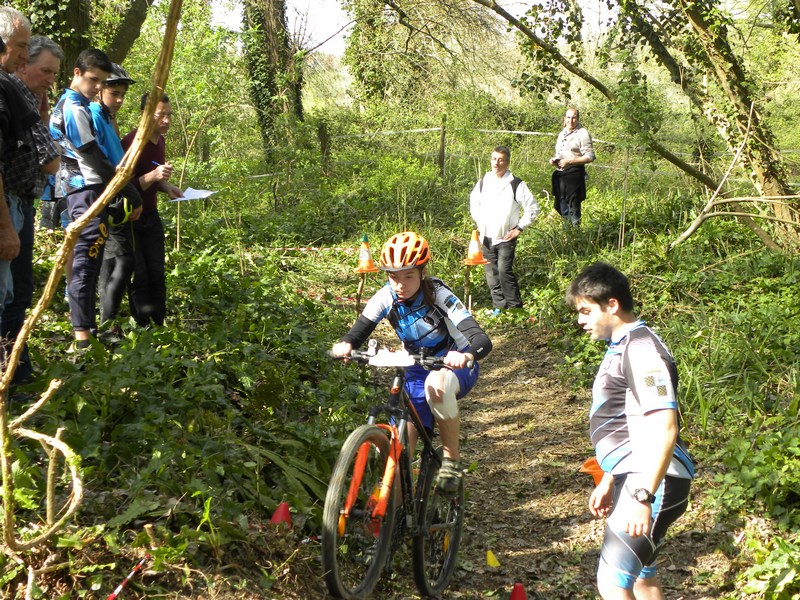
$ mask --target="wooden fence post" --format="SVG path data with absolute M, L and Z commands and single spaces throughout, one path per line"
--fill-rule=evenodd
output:
M 328 133 L 326 121 L 321 121 L 318 127 L 318 136 L 320 143 L 322 159 L 322 171 L 324 175 L 328 176 L 329 166 L 330 140 Z
M 439 174 L 443 177 L 445 173 L 445 158 L 446 136 L 446 114 L 442 116 L 442 123 L 440 133 L 440 141 L 438 157 Z

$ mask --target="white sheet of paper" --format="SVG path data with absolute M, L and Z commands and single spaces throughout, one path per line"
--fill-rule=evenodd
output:
M 202 190 L 196 190 L 190 187 L 184 191 L 184 195 L 182 197 L 170 200 L 170 202 L 177 202 L 196 199 L 201 199 L 209 197 L 211 195 L 216 193 L 216 191 Z

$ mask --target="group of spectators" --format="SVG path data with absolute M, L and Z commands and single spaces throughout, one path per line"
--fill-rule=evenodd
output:
M 136 128 L 122 138 L 115 118 L 133 81 L 121 66 L 112 62 L 105 53 L 92 47 L 80 53 L 75 63 L 71 81 L 50 114 L 49 95 L 65 55 L 59 46 L 44 35 L 32 35 L 30 20 L 14 8 L 0 6 L 0 195 L 0 333 L 2 337 L 2 363 L 16 340 L 34 296 L 33 263 L 35 199 L 44 197 L 55 203 L 54 215 L 63 225 L 79 219 L 102 194 L 136 135 Z M 86 224 L 67 263 L 67 293 L 76 349 L 88 346 L 93 335 L 98 335 L 96 299 L 100 282 L 101 322 L 109 322 L 105 332 L 110 342 L 121 332 L 115 321 L 124 295 L 128 290 L 131 313 L 140 326 L 163 325 L 166 309 L 164 229 L 156 207 L 159 190 L 174 198 L 182 197 L 182 190 L 168 182 L 174 170 L 165 157 L 164 135 L 168 131 L 172 115 L 169 98 L 164 94 L 156 106 L 155 125 L 135 166 L 133 178 L 100 215 Z M 13 383 L 25 383 L 35 378 L 27 348 L 23 350 Z M 147 94 L 141 100 L 141 111 L 147 103 Z

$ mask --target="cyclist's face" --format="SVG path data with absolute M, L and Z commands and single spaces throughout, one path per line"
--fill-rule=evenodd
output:
M 406 271 L 394 272 L 388 273 L 388 279 L 392 289 L 397 296 L 399 300 L 404 301 L 413 298 L 420 288 L 422 279 L 421 270 L 417 268 L 413 268 Z
M 576 299 L 576 309 L 578 313 L 577 323 L 590 335 L 592 340 L 611 340 L 615 322 L 613 318 L 615 312 L 612 305 L 617 303 L 613 298 L 604 309 L 597 303 L 587 298 L 582 297 Z

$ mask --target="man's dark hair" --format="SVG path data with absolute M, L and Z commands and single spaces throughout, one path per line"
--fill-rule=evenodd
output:
M 110 74 L 113 70 L 113 64 L 107 55 L 101 50 L 95 48 L 91 48 L 81 52 L 78 56 L 74 66 L 82 74 L 86 73 L 89 69 L 95 69 L 104 71 Z
M 566 302 L 569 307 L 575 309 L 578 298 L 586 298 L 598 304 L 604 309 L 608 305 L 608 301 L 612 298 L 617 300 L 622 310 L 629 312 L 634 310 L 634 303 L 627 277 L 614 267 L 602 262 L 595 262 L 585 268 L 572 282 L 569 286 L 566 293 Z
M 141 96 L 140 111 L 144 111 L 147 101 L 149 97 L 149 91 Z M 162 94 L 161 99 L 160 97 L 160 102 L 167 103 L 171 102 L 167 94 Z
M 510 162 L 511 157 L 511 153 L 510 149 L 506 146 L 496 146 L 493 150 L 493 152 L 497 153 L 501 153 L 505 155 L 507 160 Z

